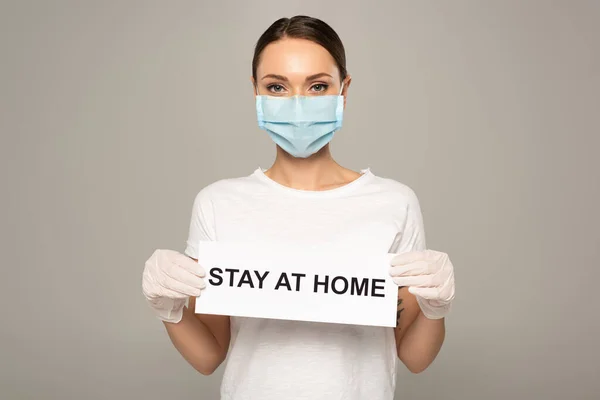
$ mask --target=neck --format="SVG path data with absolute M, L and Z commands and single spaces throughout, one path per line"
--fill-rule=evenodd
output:
M 301 190 L 324 190 L 343 185 L 355 179 L 361 175 L 344 168 L 337 164 L 331 155 L 328 144 L 318 152 L 306 159 L 294 158 L 278 147 L 275 163 L 264 173 L 271 179 L 285 186 Z

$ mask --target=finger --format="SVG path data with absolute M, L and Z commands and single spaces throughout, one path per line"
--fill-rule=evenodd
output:
M 190 286 L 178 281 L 169 278 L 165 284 L 164 288 L 188 297 L 199 297 L 202 289 Z
M 422 261 L 418 261 L 410 263 L 403 265 L 392 265 L 390 268 L 390 275 L 395 276 L 404 276 L 423 275 L 428 274 L 432 272 L 432 268 L 428 262 Z
M 409 292 L 416 296 L 422 297 L 422 298 L 430 300 L 440 299 L 440 291 L 439 287 L 435 286 L 437 287 L 409 287 Z
M 200 297 L 204 289 L 200 290 L 197 295 L 191 295 L 180 293 L 170 289 L 164 288 L 163 287 L 164 292 L 164 296 L 176 299 L 180 298 L 182 299 L 186 299 L 190 297 Z
M 407 275 L 393 276 L 393 278 L 402 281 L 407 282 L 407 286 L 419 286 L 428 287 L 443 286 L 445 281 L 445 275 L 440 273 L 428 273 L 421 275 Z
M 203 279 L 192 275 L 188 273 L 190 277 L 200 280 L 192 285 L 182 281 L 165 274 L 160 285 L 164 288 L 169 289 L 178 293 L 183 294 L 187 296 L 193 296 L 195 297 L 200 295 L 200 291 L 205 288 L 205 284 Z M 186 271 L 183 272 L 187 273 Z
M 173 290 L 166 288 L 163 287 L 161 290 L 163 292 L 161 293 L 162 297 L 165 297 L 173 299 L 185 299 L 191 296 L 181 293 L 177 292 Z
M 422 275 L 420 276 L 394 277 L 393 280 L 395 284 L 399 286 L 410 287 L 432 287 L 431 276 L 426 275 Z
M 195 288 L 199 288 L 204 285 L 204 279 L 185 269 L 177 264 L 170 264 L 165 268 L 164 273 L 171 278 L 187 285 Z
M 195 261 L 187 256 L 179 253 L 175 253 L 172 257 L 171 261 L 175 264 L 180 266 L 180 267 L 193 274 L 200 277 L 205 277 L 205 271 L 203 267 Z
M 437 260 L 440 256 L 444 254 L 433 250 L 424 250 L 422 251 L 414 251 L 402 253 L 395 255 L 391 260 L 391 265 L 402 265 L 411 263 L 419 261 L 427 261 L 432 262 Z
M 424 260 L 422 252 L 416 251 L 411 252 L 407 252 L 398 254 L 391 258 L 391 266 L 397 266 L 404 265 Z

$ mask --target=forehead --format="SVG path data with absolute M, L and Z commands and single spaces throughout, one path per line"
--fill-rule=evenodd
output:
M 311 41 L 302 39 L 291 39 L 287 38 L 272 43 L 265 47 L 260 57 L 260 61 L 257 70 L 258 79 L 267 74 L 275 74 L 284 75 L 291 79 L 296 75 L 304 77 L 309 75 L 324 72 L 336 77 L 340 75 L 336 64 L 330 53 L 323 47 Z

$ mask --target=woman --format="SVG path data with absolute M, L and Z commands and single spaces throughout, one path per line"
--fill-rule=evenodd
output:
M 398 182 L 376 176 L 369 169 L 357 172 L 339 166 L 330 155 L 329 142 L 340 127 L 351 81 L 347 73 L 344 48 L 338 36 L 325 22 L 309 17 L 298 16 L 277 20 L 258 40 L 252 65 L 252 78 L 259 124 L 277 144 L 277 158 L 269 170 L 259 169 L 249 176 L 219 181 L 201 190 L 195 199 L 185 255 L 168 250 L 157 250 L 147 261 L 143 276 L 143 291 L 153 309 L 165 325 L 173 344 L 188 362 L 202 374 L 209 375 L 228 357 L 221 390 L 221 399 L 328 399 L 393 399 L 396 365 L 399 358 L 411 372 L 421 372 L 434 360 L 442 345 L 445 333 L 444 320 L 454 296 L 453 268 L 446 254 L 425 249 L 425 239 L 419 202 L 410 188 Z M 321 243 L 342 244 L 350 251 L 357 247 L 396 253 L 389 271 L 398 287 L 397 328 L 372 327 L 194 314 L 194 301 L 204 287 L 204 269 L 196 262 L 199 240 L 248 240 L 264 241 L 285 239 L 300 243 Z

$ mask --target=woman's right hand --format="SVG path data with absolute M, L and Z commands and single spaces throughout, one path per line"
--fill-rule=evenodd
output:
M 177 323 L 182 319 L 184 307 L 188 298 L 200 296 L 201 291 L 206 286 L 204 281 L 205 271 L 199 264 L 189 257 L 175 251 L 157 249 L 146 262 L 143 273 L 142 288 L 145 297 L 158 318 L 166 322 Z

